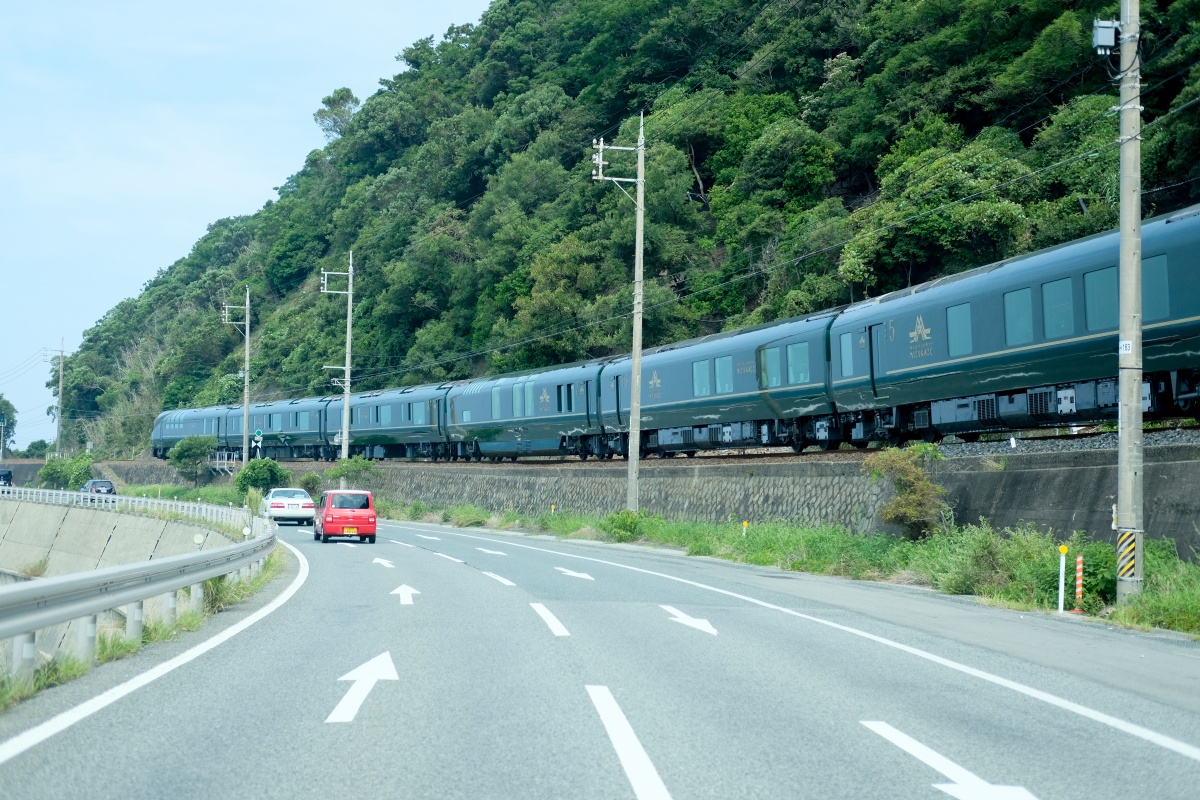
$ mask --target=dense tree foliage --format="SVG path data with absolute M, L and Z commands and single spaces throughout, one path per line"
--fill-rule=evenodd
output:
M 646 342 L 650 346 L 714 330 L 803 314 L 1109 228 L 1117 219 L 1113 62 L 1090 51 L 1091 20 L 1117 16 L 1117 3 L 1094 0 L 821 0 L 495 0 L 481 20 L 411 44 L 397 56 L 404 67 L 361 104 L 346 88 L 326 96 L 314 117 L 330 138 L 258 213 L 214 222 L 193 250 L 100 320 L 68 363 L 65 402 L 74 437 L 88 437 L 107 455 L 132 454 L 145 446 L 153 415 L 163 408 L 237 401 L 242 341 L 236 329 L 220 322 L 221 301 L 252 289 L 255 337 L 251 369 L 255 398 L 325 393 L 330 389 L 323 365 L 341 363 L 345 303 L 318 291 L 320 269 L 343 269 L 351 249 L 356 267 L 355 370 L 357 389 L 458 378 L 620 352 L 628 348 L 634 225 L 632 203 L 610 184 L 590 180 L 592 137 L 634 145 L 639 111 L 646 113 Z M 1182 207 L 1200 194 L 1200 84 L 1200 0 L 1166 0 L 1143 6 L 1145 213 Z M 632 154 L 612 152 L 609 173 L 632 175 Z

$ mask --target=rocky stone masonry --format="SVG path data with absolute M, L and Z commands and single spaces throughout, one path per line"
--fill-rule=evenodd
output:
M 753 522 L 781 519 L 812 524 L 833 523 L 858 531 L 885 530 L 877 514 L 892 492 L 889 485 L 863 476 L 858 463 L 768 464 L 756 466 L 686 463 L 643 465 L 640 471 L 640 505 L 650 513 L 670 518 L 717 522 L 749 520 Z M 553 503 L 562 512 L 604 516 L 625 506 L 626 474 L 620 461 L 616 466 L 559 468 L 550 464 L 457 466 L 419 463 L 387 463 L 371 481 L 372 488 L 390 498 L 408 502 L 417 501 L 444 507 L 467 503 L 495 511 L 511 510 L 524 514 L 548 511 Z M 320 470 L 322 465 L 292 464 L 297 472 Z

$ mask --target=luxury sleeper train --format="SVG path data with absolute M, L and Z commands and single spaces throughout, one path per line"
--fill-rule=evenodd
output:
M 988 431 L 1090 423 L 1118 417 L 1118 233 L 1108 232 L 817 314 L 703 337 L 648 350 L 643 354 L 641 392 L 641 453 L 664 455 L 749 446 L 836 447 L 845 441 L 864 448 L 872 439 L 898 444 L 913 437 L 933 442 L 950 433 L 969 441 Z M 350 452 L 373 458 L 490 459 L 551 455 L 606 458 L 627 453 L 631 358 L 626 355 L 478 379 L 360 393 L 351 396 Z M 1149 418 L 1198 414 L 1200 397 L 1200 205 L 1143 224 L 1144 413 Z M 339 453 L 343 398 L 335 396 L 260 403 L 250 407 L 251 430 L 262 430 L 262 444 L 252 456 L 331 459 Z M 241 456 L 242 406 L 164 411 L 153 424 L 153 453 L 161 458 L 186 435 L 215 436 L 218 450 Z

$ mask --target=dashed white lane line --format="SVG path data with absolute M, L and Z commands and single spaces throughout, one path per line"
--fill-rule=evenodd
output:
M 506 553 L 500 551 L 492 550 L 480 547 L 475 548 L 483 553 L 500 556 L 506 556 Z
M 516 584 L 511 581 L 496 574 L 489 572 L 485 571 L 481 573 L 492 578 L 502 584 L 506 586 L 515 586 Z
M 458 563 L 466 563 L 461 560 L 453 557 L 446 554 L 434 551 L 429 551 L 434 553 L 433 554 Z
M 608 566 L 661 578 L 739 600 L 862 638 L 995 685 L 1093 721 L 1110 728 L 1146 741 L 1196 761 L 1200 761 L 1200 748 L 1161 733 L 1038 689 L 872 633 L 714 586 L 664 573 L 598 558 L 513 542 L 502 542 L 482 536 L 456 533 L 458 537 L 500 544 Z
M 561 622 L 543 604 L 530 602 L 530 606 L 546 624 L 556 637 L 565 637 L 570 636 L 569 632 Z
M 635 733 L 607 686 L 587 685 L 586 689 L 599 715 L 622 766 L 638 800 L 670 800 L 670 795 Z
M 421 534 L 417 534 L 418 537 L 429 540 L 439 541 L 442 540 L 438 537 Z
M 392 543 L 407 547 L 414 548 L 414 545 L 396 540 L 388 539 Z
M 265 606 L 244 619 L 187 651 L 68 710 L 0 744 L 0 765 L 129 694 L 188 663 L 240 633 L 278 609 L 294 595 L 305 582 L 309 574 L 308 562 L 301 552 L 284 540 L 278 541 L 294 553 L 299 563 L 298 574 L 291 584 L 278 596 Z
M 341 542 L 338 544 L 352 548 L 356 547 L 356 545 L 354 544 L 349 543 L 345 542 Z

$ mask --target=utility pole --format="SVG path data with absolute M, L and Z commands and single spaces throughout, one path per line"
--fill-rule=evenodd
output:
M 1099 20 L 1094 23 L 1094 46 L 1103 55 L 1109 55 L 1116 44 L 1114 35 L 1119 32 L 1119 107 L 1119 149 L 1120 175 L 1119 334 L 1118 338 L 1119 398 L 1117 525 L 1118 532 L 1117 595 L 1119 603 L 1140 592 L 1143 584 L 1143 349 L 1142 336 L 1141 157 L 1140 16 L 1139 0 L 1122 0 L 1120 23 Z
M 245 294 L 245 303 L 241 306 L 232 306 L 226 303 L 223 308 L 223 321 L 228 324 L 240 325 L 245 339 L 243 378 L 243 414 L 242 437 L 242 452 L 241 459 L 243 467 L 248 463 L 249 441 L 249 393 L 250 371 L 250 341 L 251 311 L 249 287 L 247 283 Z M 239 323 L 230 318 L 230 310 L 244 310 L 244 323 Z
M 592 156 L 596 167 L 592 175 L 594 180 L 607 180 L 616 184 L 619 189 L 629 197 L 621 183 L 636 183 L 636 215 L 632 350 L 629 427 L 627 450 L 628 469 L 627 482 L 627 509 L 635 512 L 639 510 L 638 482 L 641 430 L 640 420 L 643 290 L 644 191 L 644 113 L 639 118 L 639 135 L 636 147 L 618 147 L 609 145 L 606 149 L 637 152 L 637 175 L 635 179 L 606 176 L 602 171 L 606 163 L 603 159 L 605 147 L 603 138 L 593 141 L 593 147 L 598 151 Z
M 322 293 L 337 294 L 346 294 L 347 301 L 345 363 L 343 368 L 344 376 L 340 379 L 332 379 L 333 384 L 343 387 L 343 404 L 340 458 L 345 459 L 349 457 L 350 400 L 351 378 L 352 332 L 353 286 L 353 262 L 352 251 L 349 251 L 348 272 L 330 272 L 322 271 Z M 345 275 L 348 280 L 346 292 L 328 289 L 328 279 L 330 275 Z M 347 488 L 346 478 L 342 477 L 339 483 L 341 489 Z M 340 369 L 335 366 L 326 366 L 325 369 Z
M 63 366 L 65 358 L 65 339 L 60 341 L 60 355 L 58 361 L 58 407 L 55 449 L 55 456 L 60 458 L 61 452 L 61 446 L 63 407 Z

